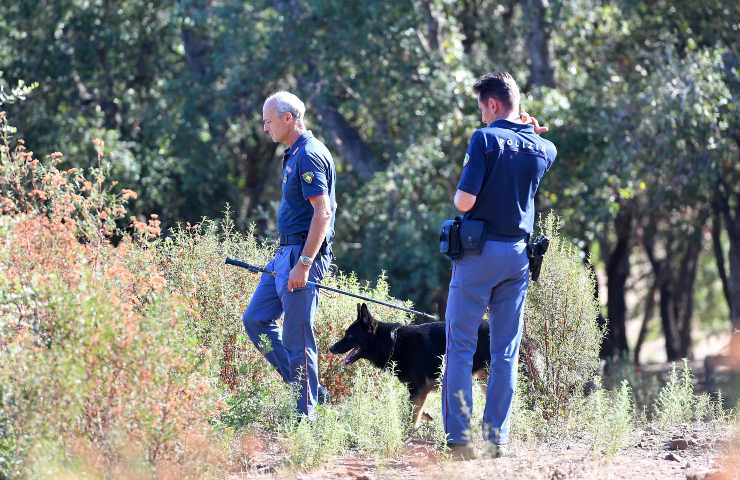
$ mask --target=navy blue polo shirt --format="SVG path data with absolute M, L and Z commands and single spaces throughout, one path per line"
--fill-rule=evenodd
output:
M 460 180 L 457 188 L 477 197 L 474 207 L 465 214 L 465 218 L 486 221 L 489 234 L 506 237 L 518 237 L 531 233 L 533 229 L 535 214 L 534 198 L 543 176 L 551 167 L 556 157 L 557 152 L 553 143 L 535 134 L 532 126 L 501 119 L 494 122 L 487 127 L 476 130 L 470 140 Z
M 308 232 L 313 214 L 313 207 L 308 199 L 313 196 L 328 194 L 331 204 L 332 216 L 330 225 L 327 235 L 327 241 L 332 241 L 334 234 L 334 224 L 336 207 L 335 194 L 335 184 L 336 174 L 333 159 L 329 151 L 310 131 L 306 131 L 286 150 L 283 159 L 282 182 L 282 191 L 280 204 L 277 217 L 278 229 L 281 235 L 289 235 Z

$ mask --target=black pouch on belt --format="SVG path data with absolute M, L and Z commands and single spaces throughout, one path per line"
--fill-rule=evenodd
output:
M 479 254 L 482 250 L 486 237 L 486 226 L 484 222 L 475 220 L 467 220 L 457 215 L 454 219 L 443 222 L 440 234 L 440 252 L 452 260 L 461 259 L 465 252 L 474 252 Z
M 478 220 L 463 219 L 460 228 L 460 236 L 463 252 L 473 252 L 477 254 L 481 253 L 485 244 L 487 231 L 485 222 Z

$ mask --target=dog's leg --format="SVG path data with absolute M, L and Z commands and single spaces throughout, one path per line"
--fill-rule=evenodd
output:
M 428 384 L 423 386 L 417 391 L 411 395 L 412 407 L 412 418 L 414 423 L 414 427 L 418 427 L 419 425 L 423 410 L 423 406 L 428 395 L 432 389 L 433 385 Z

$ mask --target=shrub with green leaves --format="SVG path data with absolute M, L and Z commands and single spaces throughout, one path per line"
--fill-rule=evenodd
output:
M 286 443 L 288 448 L 287 463 L 292 469 L 303 470 L 314 467 L 334 456 L 344 453 L 347 447 L 348 433 L 339 410 L 329 406 L 321 406 L 317 409 L 318 415 L 315 421 L 304 419 L 286 436 Z
M 411 407 L 407 390 L 390 371 L 385 371 L 379 376 L 370 376 L 359 370 L 353 379 L 353 393 L 341 405 L 344 420 L 348 428 L 348 444 L 361 451 L 381 457 L 392 457 L 399 453 L 409 432 L 411 417 Z
M 619 388 L 613 391 L 604 390 L 597 378 L 597 387 L 586 400 L 584 404 L 585 409 L 583 417 L 585 421 L 585 430 L 591 435 L 592 447 L 595 452 L 612 457 L 627 444 L 634 427 L 634 407 L 631 389 L 627 380 L 623 381 Z
M 383 371 L 379 374 L 368 375 L 365 371 L 359 370 L 354 373 L 352 394 L 337 404 L 320 406 L 317 419 L 313 422 L 302 420 L 296 428 L 287 434 L 286 443 L 288 450 L 288 463 L 291 467 L 301 469 L 309 468 L 333 456 L 345 453 L 350 449 L 382 458 L 394 457 L 400 453 L 410 433 L 411 406 L 408 397 L 408 391 L 390 371 Z
M 665 427 L 677 424 L 691 421 L 694 416 L 695 397 L 694 396 L 694 381 L 693 374 L 686 360 L 684 360 L 683 367 L 679 373 L 675 363 L 672 364 L 670 373 L 667 382 L 661 390 L 655 405 L 655 416 L 660 425 Z
M 524 333 L 522 353 L 527 373 L 531 399 L 547 418 L 564 413 L 571 398 L 582 393 L 584 384 L 592 378 L 599 366 L 599 349 L 604 333 L 597 323 L 598 304 L 594 296 L 595 283 L 593 272 L 584 265 L 577 249 L 561 236 L 559 218 L 551 212 L 539 223 L 539 230 L 551 240 L 543 262 L 539 280 L 530 284 L 525 310 Z
M 654 409 L 656 421 L 663 427 L 670 427 L 678 424 L 696 421 L 709 421 L 726 422 L 732 417 L 732 412 L 724 409 L 721 391 L 714 399 L 707 393 L 695 394 L 694 376 L 685 358 L 682 368 L 678 370 L 674 362 L 671 366 L 671 370 L 666 383 L 660 391 Z

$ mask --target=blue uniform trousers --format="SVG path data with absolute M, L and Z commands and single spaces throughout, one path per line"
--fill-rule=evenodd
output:
M 263 274 L 244 314 L 242 320 L 250 339 L 265 356 L 287 383 L 299 383 L 298 412 L 314 419 L 317 402 L 319 384 L 318 375 L 318 351 L 313 329 L 315 316 L 318 305 L 319 293 L 316 287 L 308 285 L 304 288 L 289 292 L 287 286 L 289 274 L 301 254 L 303 246 L 299 244 L 280 247 L 275 256 L 264 268 L 277 272 L 277 276 Z M 328 269 L 331 259 L 329 254 L 317 256 L 310 270 L 308 281 L 320 282 Z M 284 312 L 284 318 L 282 329 L 276 322 Z
M 517 379 L 518 354 L 523 325 L 523 313 L 528 281 L 528 260 L 525 240 L 515 242 L 487 241 L 481 254 L 466 254 L 462 259 L 454 261 L 446 311 L 446 361 L 442 387 L 442 411 L 444 427 L 450 444 L 464 444 L 470 441 L 469 430 L 473 405 L 472 396 L 472 367 L 474 353 L 476 349 L 478 328 L 486 307 L 491 307 L 489 312 L 491 362 L 487 390 L 487 397 L 483 420 L 483 431 L 488 441 L 498 444 L 508 443 L 510 412 Z

